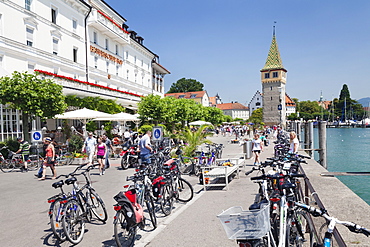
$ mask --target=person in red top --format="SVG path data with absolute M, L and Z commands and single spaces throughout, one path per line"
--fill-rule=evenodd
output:
M 53 173 L 53 175 L 52 179 L 55 179 L 57 175 L 56 172 L 55 165 L 54 167 L 55 159 L 55 151 L 54 146 L 52 143 L 52 142 L 51 138 L 47 137 L 48 138 L 45 138 L 44 142 L 47 146 L 45 150 L 46 153 L 45 158 L 43 165 L 43 168 L 42 177 L 38 179 L 41 180 L 45 180 L 46 171 L 46 167 L 50 167 Z

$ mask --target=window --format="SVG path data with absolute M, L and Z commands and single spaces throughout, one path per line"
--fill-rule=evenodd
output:
M 108 74 L 109 72 L 109 61 L 107 61 L 106 64 L 106 70 Z
M 53 38 L 53 54 L 56 55 L 58 54 L 58 46 L 59 40 L 55 38 Z
M 51 10 L 51 19 L 52 23 L 56 24 L 57 14 L 57 8 L 52 7 Z
M 261 104 L 262 103 L 258 102 L 257 101 L 256 106 L 260 106 Z
M 118 55 L 119 53 L 118 49 L 118 45 L 116 43 L 115 48 L 115 54 Z
M 196 98 L 196 94 L 191 94 L 190 98 Z
M 259 100 L 259 98 L 256 99 Z
M 34 64 L 30 64 L 29 62 L 28 67 L 28 72 L 33 73 L 34 71 L 35 65 Z
M 135 65 L 137 61 L 137 57 L 135 55 L 134 59 L 134 63 Z
M 179 98 L 184 98 L 186 96 L 184 95 L 179 95 L 178 99 Z
M 273 78 L 277 78 L 278 76 L 278 72 L 273 72 Z
M 0 56 L 0 66 L 3 66 L 3 56 Z
M 96 55 L 94 58 L 94 67 L 97 68 L 98 68 L 98 58 Z
M 136 84 L 137 80 L 137 74 L 135 72 L 135 79 L 134 81 Z
M 108 50 L 109 50 L 109 40 L 107 39 L 105 39 L 105 49 Z
M 75 19 L 72 20 L 72 24 L 73 32 L 75 32 L 76 34 L 77 28 L 77 20 Z
M 98 44 L 98 40 L 97 33 L 95 32 L 93 32 L 93 42 L 94 44 Z
M 34 29 L 30 28 L 31 27 L 26 27 L 26 35 L 27 45 L 29 46 L 33 46 L 33 37 Z
M 32 0 L 25 0 L 25 9 L 29 10 L 30 11 L 31 10 L 31 6 Z
M 77 54 L 78 48 L 74 47 L 73 50 L 73 62 L 76 62 L 77 64 Z
M 273 87 L 270 87 L 270 90 L 273 90 Z
M 128 60 L 129 53 L 130 52 L 126 51 L 126 60 Z
M 270 78 L 270 74 L 269 73 L 265 73 L 264 76 L 265 80 L 266 79 Z
M 116 65 L 116 76 L 118 76 L 119 72 L 119 67 L 120 66 Z
M 273 100 L 271 96 L 271 102 Z

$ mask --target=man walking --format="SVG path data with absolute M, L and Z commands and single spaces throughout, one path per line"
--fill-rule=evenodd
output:
M 147 131 L 145 135 L 140 139 L 139 143 L 140 155 L 142 165 L 144 163 L 150 164 L 151 162 L 150 163 L 151 152 L 153 151 L 150 140 L 152 132 L 151 131 Z
M 82 153 L 85 149 L 87 156 L 88 154 L 88 163 L 90 166 L 93 162 L 94 155 L 95 151 L 95 146 L 96 148 L 97 143 L 96 139 L 93 137 L 93 133 L 92 132 L 88 132 L 88 136 L 85 140 L 82 149 Z
M 102 137 L 103 142 L 106 144 L 107 148 L 105 160 L 105 169 L 108 169 L 110 166 L 109 158 L 110 156 L 110 152 L 113 150 L 112 141 L 104 134 Z

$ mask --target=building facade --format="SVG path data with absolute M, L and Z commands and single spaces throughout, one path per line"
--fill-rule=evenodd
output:
M 165 94 L 165 97 L 173 97 L 179 99 L 183 98 L 186 99 L 190 99 L 196 102 L 197 103 L 207 107 L 210 106 L 210 102 L 209 97 L 207 93 L 207 91 L 195 91 L 197 92 L 193 92 L 175 93 L 171 93 Z
M 255 110 L 263 107 L 263 103 L 262 94 L 261 94 L 258 89 L 257 91 L 252 98 L 249 104 L 248 105 L 249 111 L 249 115 L 252 115 L 253 111 Z
M 285 95 L 285 90 L 287 71 L 283 66 L 274 31 L 272 41 L 266 62 L 264 67 L 260 70 L 261 74 L 262 89 L 263 101 L 263 122 L 267 125 L 285 125 L 286 119 Z
M 126 25 L 127 20 L 105 2 L 101 0 L 48 0 L 0 0 L 0 76 L 11 76 L 13 71 L 26 72 L 39 72 L 42 77 L 52 79 L 63 86 L 63 91 L 66 95 L 73 94 L 81 97 L 88 96 L 98 96 L 102 98 L 116 100 L 116 102 L 128 108 L 136 109 L 141 97 L 150 94 L 164 96 L 164 75 L 171 73 L 159 64 L 159 57 L 142 44 L 144 39 Z M 2 135 L 13 137 L 19 135 L 21 131 L 21 124 L 15 117 L 19 112 L 5 110 L 4 105 L 0 121 L 1 131 L 10 129 L 6 126 L 14 126 L 11 133 L 3 132 Z M 41 129 L 40 122 L 32 128 Z M 7 125 L 3 120 L 9 121 Z
M 217 104 L 216 107 L 222 110 L 225 115 L 229 115 L 230 116 L 234 119 L 236 118 L 240 118 L 244 120 L 247 120 L 249 117 L 249 108 L 245 106 L 240 103 L 234 102 L 236 103 L 231 102 L 233 103 L 229 103 Z

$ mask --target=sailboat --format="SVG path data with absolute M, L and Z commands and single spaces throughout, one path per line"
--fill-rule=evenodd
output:
M 370 111 L 370 103 L 369 103 L 367 108 L 367 112 L 366 116 L 367 114 L 366 118 L 365 118 L 362 120 L 362 124 L 366 126 L 370 126 L 370 113 L 369 115 Z

